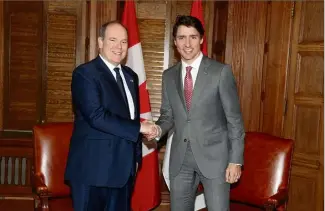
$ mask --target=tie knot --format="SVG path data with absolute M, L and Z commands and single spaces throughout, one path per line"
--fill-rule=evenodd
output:
M 187 66 L 186 68 L 186 72 L 190 72 L 192 69 L 192 67 L 191 66 Z
M 115 67 L 113 70 L 117 73 L 115 74 L 120 74 L 119 70 L 121 69 L 119 67 Z

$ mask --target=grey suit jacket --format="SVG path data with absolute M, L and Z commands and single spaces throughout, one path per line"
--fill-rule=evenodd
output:
M 179 172 L 183 161 L 187 146 L 187 141 L 189 141 L 197 164 L 202 174 L 208 178 L 219 178 L 224 181 L 225 175 L 225 171 L 228 163 L 234 163 L 243 164 L 244 138 L 245 134 L 236 85 L 230 66 L 223 64 L 204 56 L 200 65 L 193 92 L 191 107 L 188 113 L 186 109 L 181 72 L 181 62 L 163 72 L 162 89 L 162 103 L 160 112 L 161 114 L 156 124 L 162 128 L 162 136 L 171 129 L 175 129 L 171 147 L 170 160 L 170 176 L 175 177 Z

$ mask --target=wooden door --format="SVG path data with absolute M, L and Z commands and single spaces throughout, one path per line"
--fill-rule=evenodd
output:
M 291 177 L 291 183 L 288 211 L 319 211 L 323 210 L 323 176 L 324 164 L 323 160 L 324 140 L 323 130 L 324 124 L 323 114 L 324 103 L 323 88 L 324 78 L 324 32 L 324 5 L 323 1 L 304 1 L 302 2 L 296 2 L 295 6 L 290 59 L 290 67 L 288 75 L 287 100 L 287 109 L 285 117 L 284 136 L 295 140 L 295 147 L 293 159 L 293 165 Z
M 226 41 L 225 63 L 230 64 L 237 82 L 237 87 L 239 95 L 242 114 L 246 131 L 259 131 L 259 127 L 261 104 L 262 76 L 264 52 L 265 35 L 267 20 L 267 13 L 268 3 L 265 1 L 229 1 L 228 6 L 228 15 Z
M 43 49 L 43 44 L 42 40 L 43 34 L 43 3 L 40 1 L 25 2 L 21 1 L 6 1 L 4 5 L 4 62 L 4 107 L 3 111 L 4 117 L 3 126 L 5 130 L 28 130 L 36 123 L 39 118 L 40 106 L 40 102 L 38 97 L 40 93 Z

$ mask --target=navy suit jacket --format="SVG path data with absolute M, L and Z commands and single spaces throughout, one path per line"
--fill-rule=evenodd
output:
M 140 116 L 139 103 L 138 80 L 137 74 L 128 67 L 122 65 L 122 70 L 133 99 L 135 107 L 135 119 L 131 121 L 129 111 L 120 92 L 115 78 L 108 68 L 99 56 L 93 60 L 77 67 L 73 72 L 71 87 L 75 116 L 73 133 L 71 139 L 65 175 L 65 179 L 69 181 L 77 182 L 88 185 L 107 187 L 122 187 L 135 172 L 135 166 L 137 161 L 141 165 L 142 155 L 142 146 L 140 130 Z

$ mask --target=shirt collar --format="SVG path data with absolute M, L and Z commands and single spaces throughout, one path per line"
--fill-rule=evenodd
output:
M 99 55 L 102 60 L 110 70 L 111 71 L 113 72 L 114 68 L 116 67 L 120 68 L 121 71 L 121 65 L 120 64 L 116 66 L 107 61 L 103 56 L 99 54 Z
M 196 59 L 195 59 L 191 65 L 188 64 L 182 60 L 181 63 L 182 61 L 182 67 L 184 68 L 188 66 L 192 66 L 191 67 L 196 69 L 198 70 L 203 57 L 203 53 L 201 51 L 199 55 Z

